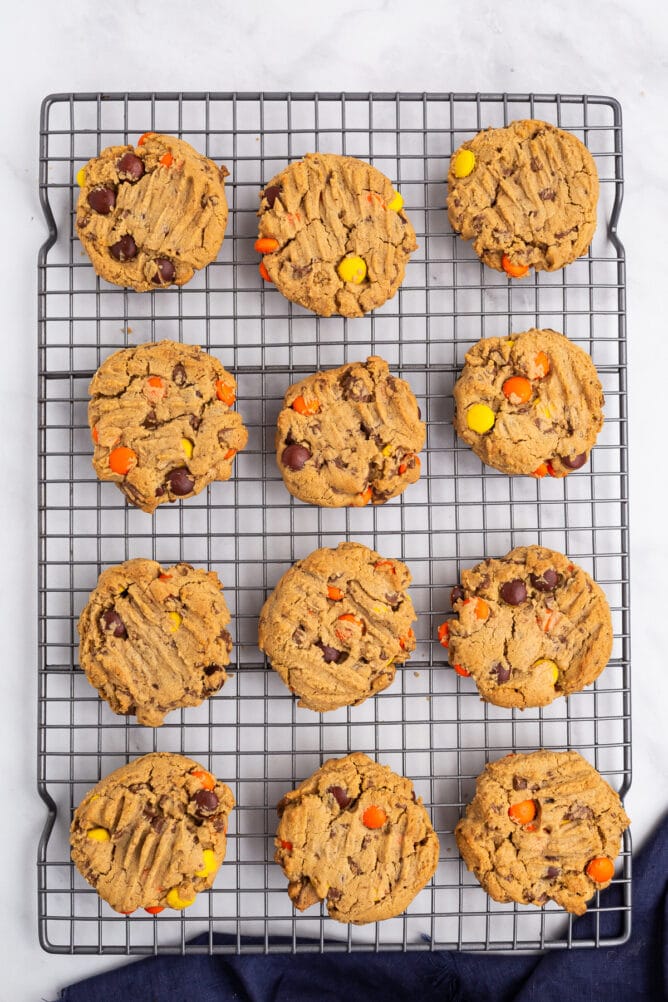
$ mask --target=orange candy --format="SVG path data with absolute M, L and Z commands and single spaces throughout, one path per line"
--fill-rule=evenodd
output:
M 254 244 L 254 249 L 258 252 L 264 254 L 273 253 L 279 246 L 279 241 L 274 238 L 268 237 L 258 238 Z
M 307 402 L 302 395 L 296 397 L 291 406 L 298 413 L 307 416 L 311 416 L 317 414 L 321 408 L 319 401 L 311 401 Z
M 231 449 L 227 450 L 223 457 L 224 460 L 228 460 L 234 457 L 235 456 L 238 450 L 237 450 L 233 448 L 229 448 Z
M 550 367 L 549 357 L 544 352 L 540 351 L 535 357 L 534 361 L 537 372 L 537 378 L 542 379 L 549 373 Z
M 272 282 L 272 281 L 266 268 L 263 261 L 261 261 L 258 267 L 259 273 L 262 279 L 267 282 Z
M 415 635 L 413 630 L 410 628 L 406 637 L 399 638 L 399 645 L 402 650 L 406 650 L 408 642 L 415 639 Z
M 394 565 L 392 561 L 385 560 L 381 560 L 374 564 L 374 569 L 378 569 L 385 566 L 389 567 L 392 573 L 396 575 L 396 570 Z
M 548 464 L 542 462 L 540 465 L 531 475 L 537 478 L 541 478 L 545 477 L 548 473 Z
M 521 825 L 527 825 L 535 819 L 536 815 L 536 803 L 532 800 L 527 800 L 510 805 L 508 810 L 508 814 L 511 819 Z
M 524 377 L 514 376 L 506 380 L 503 384 L 503 392 L 507 399 L 514 403 L 518 402 L 525 403 L 529 401 L 532 395 L 532 389 L 530 381 Z
M 333 586 L 327 586 L 327 598 L 333 601 L 338 601 L 342 600 L 344 596 L 344 592 L 337 587 Z
M 606 883 L 611 879 L 614 873 L 614 863 L 609 857 L 598 857 L 591 860 L 587 865 L 585 873 L 593 880 L 598 883 Z
M 236 399 L 235 388 L 229 384 L 225 383 L 221 380 L 217 380 L 215 384 L 216 394 L 217 398 L 228 406 L 232 406 Z
M 97 426 L 94 426 L 92 430 L 91 436 L 94 443 L 97 444 L 99 443 L 99 434 Z
M 449 622 L 445 621 L 438 628 L 438 638 L 440 643 L 444 648 L 448 648 L 449 644 Z
M 345 621 L 352 622 L 360 626 L 364 625 L 362 620 L 356 617 L 350 613 L 339 615 L 338 620 L 341 621 Z
M 156 915 L 162 912 L 166 908 L 163 906 L 150 906 L 143 909 L 148 913 L 152 915 Z
M 364 506 L 368 504 L 371 500 L 372 496 L 372 487 L 367 487 L 364 491 L 357 495 L 355 500 L 351 503 L 355 506 Z
M 281 840 L 281 848 L 282 848 L 288 851 L 292 851 L 293 850 L 293 846 L 292 842 L 283 840 Z
M 193 770 L 191 773 L 194 777 L 200 779 L 204 789 L 213 790 L 216 782 L 215 777 L 207 771 L 203 770 Z
M 162 573 L 159 576 L 159 580 L 168 580 L 172 579 L 172 574 Z
M 475 600 L 475 605 L 474 612 L 477 619 L 486 620 L 488 617 L 490 612 L 489 607 L 485 601 L 479 598 L 474 599 L 470 598 L 464 601 L 463 605 L 466 605 Z
M 383 809 L 375 805 L 371 805 L 364 812 L 362 816 L 362 821 L 365 827 L 372 829 L 379 829 L 387 822 L 387 814 Z
M 145 143 L 146 139 L 156 134 L 150 131 L 144 133 L 139 139 L 137 145 L 142 147 Z
M 125 475 L 136 465 L 137 459 L 136 453 L 130 448 L 121 446 L 112 450 L 109 456 L 109 466 L 112 472 L 121 475 Z
M 516 278 L 521 278 L 526 276 L 529 271 L 529 267 L 525 265 L 517 265 L 512 263 L 508 256 L 504 254 L 502 258 L 502 267 L 509 277 Z
M 462 677 L 469 677 L 471 673 L 465 668 L 460 664 L 455 664 L 453 667 L 455 673 Z
M 166 167 L 170 167 L 173 163 L 174 159 L 171 152 L 167 152 L 161 157 L 159 163 Z

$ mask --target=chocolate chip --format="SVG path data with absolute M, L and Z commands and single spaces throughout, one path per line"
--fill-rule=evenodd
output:
M 546 879 L 554 879 L 561 874 L 561 867 L 549 866 L 546 871 L 545 876 Z
M 145 168 L 143 160 L 135 154 L 127 152 L 119 160 L 117 164 L 117 170 L 120 176 L 127 180 L 136 181 L 140 179 L 145 173 Z
M 290 801 L 287 795 L 279 801 L 276 807 L 277 815 L 282 818 L 284 812 L 288 805 Z
M 527 597 L 527 591 L 524 582 L 519 579 L 514 579 L 503 584 L 500 589 L 500 596 L 506 603 L 511 605 L 516 606 L 525 601 Z
M 512 781 L 512 786 L 515 791 L 526 789 L 528 785 L 527 779 L 518 775 L 514 775 Z
M 194 488 L 195 484 L 186 467 L 181 467 L 173 470 L 168 474 L 169 485 L 172 493 L 178 496 L 183 496 L 192 492 Z
M 545 188 L 539 192 L 539 196 L 541 200 L 548 201 L 554 201 L 556 198 L 556 193 L 553 189 L 549 188 Z
M 531 170 L 534 172 L 539 172 L 542 167 L 541 163 L 534 157 L 532 157 L 530 162 Z
M 169 284 L 175 278 L 176 270 L 174 264 L 168 258 L 157 258 L 155 262 L 157 270 L 152 279 L 154 284 Z
M 313 267 L 312 262 L 304 265 L 300 266 L 292 264 L 292 270 L 293 278 L 298 279 L 302 279 L 311 272 Z
M 335 901 L 341 898 L 343 892 L 341 890 L 334 888 L 329 888 L 327 894 L 327 899 Z
M 184 386 L 187 380 L 186 371 L 182 363 L 177 363 L 172 372 L 172 381 L 178 386 Z
M 125 626 L 119 614 L 115 610 L 111 609 L 102 614 L 102 618 L 106 632 L 111 632 L 115 638 L 127 638 L 128 634 Z
M 347 791 L 339 786 L 330 786 L 327 790 L 327 792 L 331 793 L 337 802 L 341 810 L 344 810 L 351 802 L 352 798 L 347 796 Z
M 552 591 L 556 588 L 560 581 L 560 575 L 553 569 L 548 568 L 541 576 L 530 574 L 530 580 L 534 589 L 542 593 L 547 593 Z
M 221 666 L 217 664 L 212 664 L 205 667 L 203 670 L 204 675 L 209 676 L 214 674 L 223 670 Z
M 299 647 L 303 646 L 303 642 L 306 636 L 305 630 L 301 627 L 297 627 L 294 631 L 292 635 L 292 641 Z
M 156 834 L 160 835 L 163 831 L 166 825 L 166 819 L 159 816 L 154 816 L 150 822 L 150 826 Z
M 201 419 L 192 413 L 189 417 L 189 423 L 193 430 L 197 431 L 201 424 Z
M 418 406 L 417 410 L 418 414 L 418 418 L 421 420 L 422 419 L 422 415 L 421 408 Z
M 343 399 L 355 402 L 370 402 L 373 398 L 373 394 L 369 392 L 367 387 L 361 378 L 353 376 L 350 372 L 345 372 L 340 379 L 340 383 Z
M 196 792 L 193 798 L 197 806 L 197 813 L 213 813 L 218 806 L 219 800 L 214 792 L 206 789 L 201 789 Z
M 89 194 L 87 200 L 91 209 L 99 214 L 108 215 L 114 207 L 116 202 L 116 194 L 114 188 L 102 187 L 93 189 Z
M 163 487 L 160 486 L 156 488 L 155 492 L 155 496 L 157 497 L 161 497 L 164 495 L 165 491 Z
M 497 676 L 498 683 L 504 683 L 508 681 L 511 675 L 511 671 L 510 667 L 502 665 L 501 663 L 497 662 L 492 666 L 492 670 Z
M 348 859 L 348 864 L 351 871 L 354 875 L 358 875 L 362 873 L 362 869 L 353 857 L 349 856 Z
M 340 651 L 330 646 L 323 644 L 320 640 L 314 645 L 321 649 L 323 658 L 326 663 L 337 663 L 343 652 Z
M 292 471 L 301 471 L 312 455 L 308 449 L 300 445 L 289 445 L 283 451 L 281 458 L 282 464 Z
M 594 816 L 592 809 L 587 805 L 578 803 L 574 803 L 569 809 L 565 816 L 565 820 L 591 820 Z
M 587 461 L 587 453 L 582 453 L 572 457 L 568 457 L 562 456 L 560 457 L 563 464 L 569 469 L 576 470 L 582 467 Z
M 112 257 L 119 262 L 123 262 L 127 260 L 131 260 L 137 255 L 137 247 L 133 237 L 129 234 L 125 234 L 114 244 L 110 246 L 109 251 Z
M 281 185 L 273 185 L 268 188 L 264 190 L 264 197 L 268 204 L 269 208 L 272 208 L 274 204 L 276 199 L 280 193 L 281 189 Z
M 450 598 L 451 606 L 454 607 L 455 603 L 460 601 L 464 599 L 465 595 L 464 589 L 458 585 L 451 590 Z
M 158 426 L 158 422 L 156 413 L 154 409 L 151 409 L 142 423 L 142 426 L 148 430 L 155 430 Z

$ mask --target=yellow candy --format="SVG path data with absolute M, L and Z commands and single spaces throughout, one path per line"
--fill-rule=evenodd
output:
M 77 183 L 80 187 L 83 187 L 85 183 L 85 168 L 83 167 L 79 169 L 76 175 L 76 179 Z
M 542 403 L 541 401 L 537 401 L 535 405 L 536 409 L 540 415 L 546 418 L 546 419 L 550 419 L 552 415 L 551 414 L 549 407 L 547 403 Z
M 181 438 L 181 445 L 186 456 L 189 460 L 192 456 L 193 452 L 193 443 L 186 438 Z
M 403 208 L 404 202 L 402 195 L 398 192 L 395 192 L 394 196 L 387 204 L 387 208 L 392 211 L 399 212 Z
M 184 899 L 180 897 L 179 891 L 177 887 L 170 889 L 166 896 L 166 899 L 168 906 L 176 910 L 182 910 L 192 905 L 195 900 L 195 896 L 191 899 Z
M 179 613 L 172 611 L 173 612 L 168 612 L 168 616 L 171 621 L 173 625 L 171 631 L 172 632 L 176 632 L 180 626 L 182 621 L 182 618 Z
M 372 609 L 375 613 L 382 614 L 387 612 L 389 607 L 386 605 L 380 603 L 373 606 Z
M 383 456 L 388 457 L 392 454 L 394 447 L 390 444 L 388 444 L 383 447 L 382 452 Z
M 206 877 L 218 869 L 218 863 L 214 852 L 208 848 L 203 851 L 203 865 L 202 869 L 195 871 L 195 875 L 199 877 Z
M 494 425 L 496 420 L 494 411 L 485 404 L 473 404 L 468 408 L 466 416 L 468 427 L 479 434 L 483 434 L 489 431 Z
M 540 659 L 533 665 L 534 669 L 544 665 L 551 666 L 551 672 L 553 684 L 557 683 L 559 676 L 559 670 L 557 664 L 553 661 L 549 659 Z
M 86 836 L 92 840 L 98 842 L 102 842 L 110 840 L 110 834 L 108 830 L 101 827 L 89 829 Z
M 337 271 L 342 281 L 358 285 L 363 282 L 367 274 L 367 267 L 365 262 L 362 258 L 355 256 L 345 257 L 339 264 Z
M 475 166 L 476 160 L 475 156 L 471 150 L 467 149 L 460 149 L 454 158 L 453 169 L 455 177 L 460 178 L 464 178 L 471 174 Z

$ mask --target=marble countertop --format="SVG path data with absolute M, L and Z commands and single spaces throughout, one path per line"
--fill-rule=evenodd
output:
M 363 5 L 344 0 L 326 8 L 299 0 L 273 7 L 253 0 L 241 5 L 202 0 L 193 10 L 171 0 L 155 5 L 142 0 L 106 9 L 85 0 L 72 7 L 31 0 L 5 14 L 0 65 L 4 94 L 4 141 L 0 167 L 5 223 L 2 244 L 2 278 L 6 347 L 2 369 L 3 571 L 3 669 L 0 686 L 4 717 L 0 740 L 5 763 L 2 773 L 5 813 L 0 840 L 5 869 L 5 922 L 0 954 L 6 972 L 0 1002 L 56 998 L 60 986 L 118 963 L 114 958 L 48 956 L 37 943 L 35 853 L 45 811 L 35 792 L 36 537 L 35 492 L 36 255 L 45 235 L 37 188 L 39 106 L 45 94 L 64 91 L 243 90 L 551 92 L 605 94 L 619 98 L 623 108 L 626 184 L 619 233 L 626 248 L 628 281 L 633 657 L 634 780 L 627 802 L 636 849 L 664 810 L 668 797 L 666 730 L 668 678 L 662 628 L 666 604 L 660 587 L 666 577 L 665 450 L 657 441 L 664 425 L 665 375 L 668 359 L 659 298 L 666 283 L 662 226 L 668 216 L 665 177 L 668 140 L 662 127 L 668 90 L 667 29 L 663 4 L 655 0 L 630 7 L 617 2 L 541 4 L 520 0 L 508 7 L 484 0 L 474 5 L 368 0 Z

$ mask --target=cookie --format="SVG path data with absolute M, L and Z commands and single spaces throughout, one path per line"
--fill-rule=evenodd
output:
M 416 798 L 412 782 L 356 751 L 340 759 L 330 759 L 308 779 L 282 799 L 277 808 L 280 819 L 275 840 L 276 852 L 274 858 L 288 878 L 288 893 L 295 907 L 301 911 L 324 899 L 330 917 L 344 923 L 363 924 L 393 917 L 402 913 L 435 873 L 439 856 L 439 842 L 421 798 Z
M 382 503 L 400 494 L 420 477 L 420 461 L 417 454 L 425 443 L 425 428 L 416 399 L 408 383 L 391 375 L 386 362 L 378 357 L 369 357 L 365 363 L 358 362 L 314 374 L 291 386 L 286 393 L 277 421 L 276 445 L 278 465 L 289 493 L 303 501 L 325 507 L 359 506 Z
M 216 358 L 198 347 L 165 340 L 120 350 L 104 361 L 90 382 L 88 418 L 94 445 L 93 466 L 100 480 L 115 482 L 130 503 L 151 514 L 158 505 L 196 495 L 214 480 L 227 480 L 231 475 L 234 455 L 246 445 L 248 434 L 239 414 L 231 409 L 236 399 L 236 382 Z
M 562 477 L 584 465 L 603 425 L 603 392 L 594 364 L 586 352 L 556 331 L 532 329 L 506 338 L 481 339 L 466 355 L 466 363 L 454 387 L 456 432 L 485 463 L 508 474 Z
M 113 909 L 126 915 L 141 907 L 155 915 L 168 907 L 179 911 L 194 903 L 197 894 L 211 887 L 225 855 L 228 816 L 235 803 L 231 790 L 195 761 L 182 755 L 162 752 L 147 754 L 116 770 L 99 782 L 85 797 L 74 813 L 70 831 L 71 857 L 81 875 Z
M 344 541 L 335 549 L 318 549 L 289 569 L 282 577 L 265 603 L 260 615 L 258 644 L 284 682 L 299 699 L 299 705 L 321 712 L 359 703 L 390 685 L 394 678 L 397 664 L 406 661 L 415 648 L 415 637 L 411 625 L 417 618 L 407 589 L 412 576 L 403 562 L 384 558 L 362 544 Z
M 359 317 L 381 305 L 393 296 L 403 279 L 408 259 L 417 246 L 414 230 L 403 209 L 403 199 L 384 175 L 371 165 L 354 157 L 313 152 L 287 167 L 268 182 L 260 196 L 258 251 L 263 254 L 260 272 L 265 280 L 272 282 L 287 299 L 325 317 L 335 314 L 347 317 Z
M 102 572 L 79 619 L 78 630 L 80 637 L 79 662 L 88 679 L 116 714 L 135 715 L 138 723 L 153 727 L 160 726 L 166 713 L 180 707 L 196 706 L 219 689 L 227 679 L 225 668 L 229 663 L 232 641 L 227 629 L 230 617 L 218 575 L 181 563 L 166 569 L 154 560 L 136 558 L 109 568 Z
M 467 868 L 473 872 L 486 892 L 496 901 L 543 905 L 550 899 L 570 912 L 581 916 L 586 910 L 586 903 L 596 892 L 608 886 L 614 871 L 614 861 L 620 850 L 622 832 L 631 824 L 617 794 L 590 764 L 576 751 L 559 752 L 540 750 L 529 754 L 510 754 L 499 760 L 488 764 L 477 780 L 475 795 L 455 829 L 457 843 Z
M 451 598 L 456 617 L 447 621 L 439 628 L 439 638 L 448 651 L 449 660 L 459 675 L 472 676 L 483 700 L 499 706 L 520 708 L 545 706 L 556 698 L 580 691 L 595 680 L 607 665 L 612 650 L 613 634 L 610 610 L 603 591 L 590 576 L 561 553 L 539 546 L 516 547 L 502 559 L 489 559 L 462 573 L 461 585 L 454 588 Z
M 147 132 L 136 145 L 108 147 L 82 167 L 77 176 L 80 188 L 76 217 L 77 234 L 98 275 L 110 283 L 143 291 L 171 285 L 185 285 L 197 271 L 216 259 L 223 240 L 229 214 L 223 184 L 228 171 L 202 155 L 181 139 Z
M 530 269 L 551 271 L 561 268 L 586 253 L 595 232 L 599 182 L 593 157 L 577 137 L 548 123 L 534 120 L 518 120 L 503 128 L 487 128 L 462 145 L 451 158 L 448 176 L 447 210 L 452 229 L 466 240 L 472 240 L 474 250 L 483 263 L 512 277 L 522 278 Z

